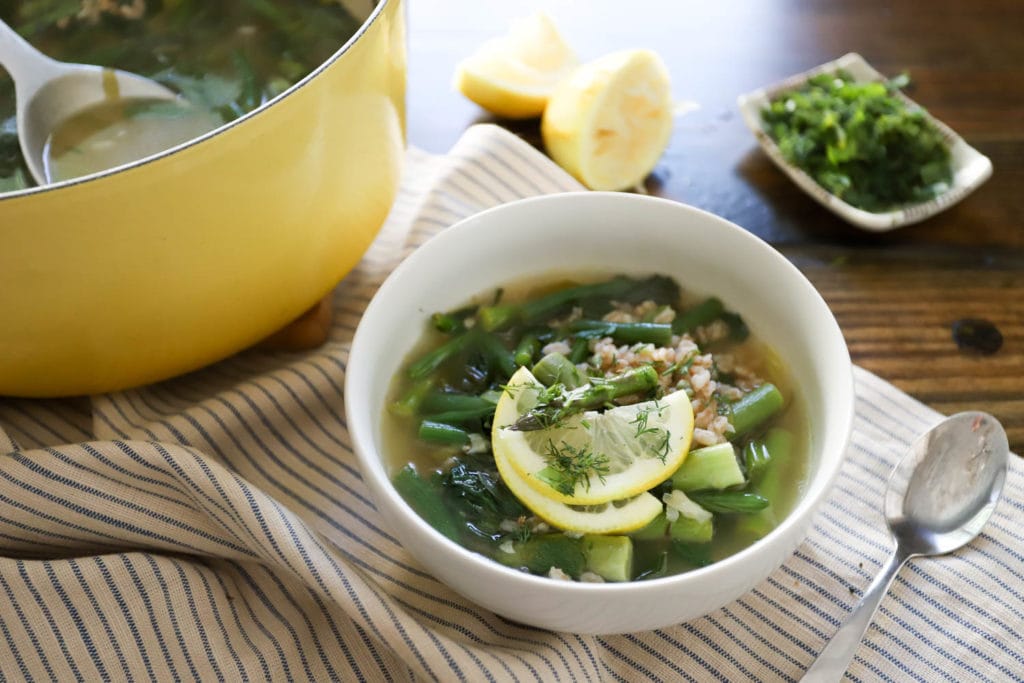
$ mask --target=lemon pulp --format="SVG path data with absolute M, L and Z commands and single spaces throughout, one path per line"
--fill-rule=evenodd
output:
M 597 190 L 621 190 L 635 187 L 651 172 L 668 144 L 673 126 L 673 111 L 668 70 L 654 51 L 637 49 L 615 52 L 579 67 L 553 91 L 544 112 L 541 131 L 546 150 L 556 162 L 589 188 Z

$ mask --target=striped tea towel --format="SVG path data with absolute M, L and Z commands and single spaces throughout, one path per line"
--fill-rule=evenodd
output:
M 574 181 L 532 148 L 498 127 L 473 126 L 446 157 L 410 151 L 401 193 L 383 233 L 360 265 L 337 289 L 335 327 L 326 346 L 304 354 L 246 352 L 202 371 L 142 389 L 74 401 L 0 401 L 0 680 L 275 680 L 767 681 L 799 679 L 888 555 L 887 535 L 880 510 L 886 476 L 913 439 L 940 416 L 867 372 L 858 369 L 856 426 L 839 482 L 806 541 L 789 561 L 745 597 L 703 618 L 659 631 L 609 637 L 582 637 L 525 628 L 484 611 L 435 580 L 409 557 L 379 518 L 359 477 L 344 420 L 342 387 L 349 343 L 361 312 L 377 286 L 404 253 L 444 227 L 480 209 L 528 195 L 578 189 Z M 902 571 L 849 671 L 850 680 L 1019 681 L 1024 670 L 1024 463 L 1014 457 L 1003 501 L 981 539 L 946 559 L 913 561 Z

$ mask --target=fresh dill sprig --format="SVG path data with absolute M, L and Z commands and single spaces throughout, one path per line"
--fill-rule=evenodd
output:
M 549 465 L 536 475 L 564 495 L 572 495 L 578 485 L 582 484 L 589 491 L 591 477 L 596 476 L 603 484 L 609 471 L 609 460 L 607 456 L 596 453 L 586 444 L 576 447 L 563 440 L 557 445 L 549 438 L 544 456 Z
M 646 406 L 638 411 L 634 419 L 629 422 L 636 425 L 635 438 L 663 462 L 666 460 L 669 451 L 671 435 L 670 431 L 657 426 L 649 426 L 649 420 L 652 413 L 659 417 L 663 415 L 666 406 L 655 400 L 652 405 Z

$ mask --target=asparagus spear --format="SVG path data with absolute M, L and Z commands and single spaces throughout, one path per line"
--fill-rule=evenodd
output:
M 671 342 L 672 332 L 672 325 L 649 322 L 614 322 L 598 320 L 577 320 L 569 324 L 569 330 L 573 332 L 583 332 L 603 336 L 609 336 L 618 342 L 629 344 L 634 343 L 652 343 L 661 346 L 667 345 Z
M 591 299 L 614 300 L 636 302 L 648 299 L 661 303 L 673 303 L 679 299 L 679 286 L 672 280 L 663 276 L 656 276 L 640 279 L 619 276 L 607 281 L 566 288 L 520 305 L 482 306 L 477 314 L 484 330 L 490 331 L 501 330 L 517 323 L 529 325 L 545 321 L 572 305 Z
M 587 410 L 601 407 L 619 397 L 648 391 L 658 385 L 658 372 L 651 366 L 647 365 L 604 380 L 591 379 L 591 383 L 561 394 L 536 406 L 509 427 L 521 431 L 530 431 L 542 429 L 554 425 L 570 416 Z

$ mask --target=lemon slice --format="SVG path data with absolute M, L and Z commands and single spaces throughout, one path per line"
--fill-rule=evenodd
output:
M 580 67 L 553 92 L 544 111 L 541 131 L 546 150 L 556 162 L 589 188 L 597 190 L 621 190 L 635 187 L 649 174 L 668 145 L 673 123 L 673 110 L 668 72 L 659 56 L 650 50 L 627 50 L 610 54 Z
M 494 459 L 504 482 L 516 497 L 536 515 L 552 526 L 563 530 L 591 534 L 622 534 L 641 529 L 652 521 L 663 509 L 663 504 L 654 496 L 646 492 L 626 500 L 610 502 L 592 506 L 570 506 L 543 495 L 524 481 L 502 452 L 494 451 Z
M 568 419 L 562 425 L 535 431 L 516 431 L 507 427 L 535 405 L 541 385 L 526 368 L 521 368 L 510 380 L 496 408 L 492 438 L 493 451 L 504 458 L 528 486 L 543 497 L 569 505 L 597 505 L 634 497 L 658 485 L 678 469 L 688 454 L 694 426 L 694 417 L 689 397 L 683 392 L 676 392 L 660 400 L 612 408 L 602 413 L 588 411 Z M 558 459 L 575 464 L 585 458 L 598 467 L 584 468 L 577 476 L 567 475 L 568 468 L 557 464 Z
M 506 118 L 529 118 L 541 115 L 555 86 L 578 65 L 578 61 L 549 17 L 541 12 L 513 23 L 508 34 L 487 42 L 476 52 L 456 66 L 455 87 L 468 98 L 490 112 Z

